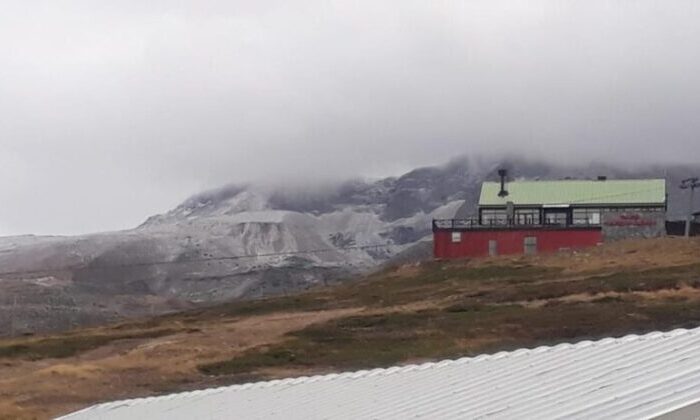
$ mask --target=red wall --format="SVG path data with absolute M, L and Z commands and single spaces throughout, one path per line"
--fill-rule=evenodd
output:
M 443 259 L 467 257 L 489 256 L 489 240 L 496 240 L 498 244 L 498 255 L 524 254 L 524 237 L 537 237 L 537 252 L 553 252 L 565 248 L 580 248 L 594 246 L 603 242 L 601 228 L 579 229 L 532 229 L 472 230 L 462 231 L 462 241 L 454 244 L 451 240 L 451 230 L 438 230 L 434 232 L 434 257 Z

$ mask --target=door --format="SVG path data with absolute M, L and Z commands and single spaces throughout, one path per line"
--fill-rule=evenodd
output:
M 537 238 L 535 237 L 525 237 L 524 240 L 524 254 L 527 255 L 533 255 L 537 254 Z
M 489 256 L 497 256 L 498 254 L 498 242 L 495 240 L 489 240 Z

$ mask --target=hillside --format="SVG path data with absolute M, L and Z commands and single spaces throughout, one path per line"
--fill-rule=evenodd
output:
M 448 262 L 429 262 L 388 269 L 336 287 L 317 288 L 304 293 L 246 302 L 238 302 L 89 329 L 80 329 L 60 334 L 30 336 L 0 340 L 0 412 L 4 417 L 46 418 L 101 401 L 149 395 L 255 380 L 406 363 L 429 359 L 449 358 L 515 348 L 613 335 L 700 326 L 700 240 L 666 239 L 620 242 L 577 253 Z
M 431 219 L 463 216 L 473 212 L 482 180 L 495 178 L 496 168 L 507 167 L 514 178 L 534 179 L 584 178 L 604 174 L 611 178 L 664 177 L 668 180 L 670 198 L 669 217 L 678 217 L 688 206 L 675 187 L 681 178 L 697 172 L 697 168 L 681 167 L 624 169 L 607 166 L 566 167 L 517 159 L 497 161 L 462 158 L 443 166 L 416 169 L 400 176 L 376 180 L 353 180 L 331 186 L 265 187 L 257 185 L 235 185 L 197 194 L 170 211 L 150 218 L 139 227 L 122 231 L 72 237 L 24 237 L 0 238 L 0 336 L 65 330 L 81 326 L 94 326 L 127 318 L 160 314 L 240 299 L 247 300 L 294 293 L 325 284 L 335 284 L 362 274 L 388 263 L 411 260 L 423 246 L 414 246 L 430 235 Z

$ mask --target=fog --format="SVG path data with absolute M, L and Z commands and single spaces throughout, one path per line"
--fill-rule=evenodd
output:
M 497 157 L 505 154 L 580 164 L 600 161 L 631 165 L 697 162 L 700 157 L 700 4 L 695 1 L 335 1 L 61 1 L 3 1 L 0 27 L 0 234 L 71 234 L 133 227 L 150 215 L 168 210 L 195 192 L 233 182 L 327 182 L 352 176 L 374 177 L 396 174 L 419 165 L 442 163 L 458 155 Z

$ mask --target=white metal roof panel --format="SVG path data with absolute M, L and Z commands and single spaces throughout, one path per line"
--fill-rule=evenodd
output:
M 519 350 L 456 360 L 329 375 L 270 381 L 96 405 L 64 417 L 71 420 L 90 419 L 344 419 L 370 418 L 377 419 L 433 418 L 544 419 L 556 418 L 579 419 L 604 418 L 631 419 L 654 418 L 700 402 L 700 329 L 694 329 L 599 340 Z

